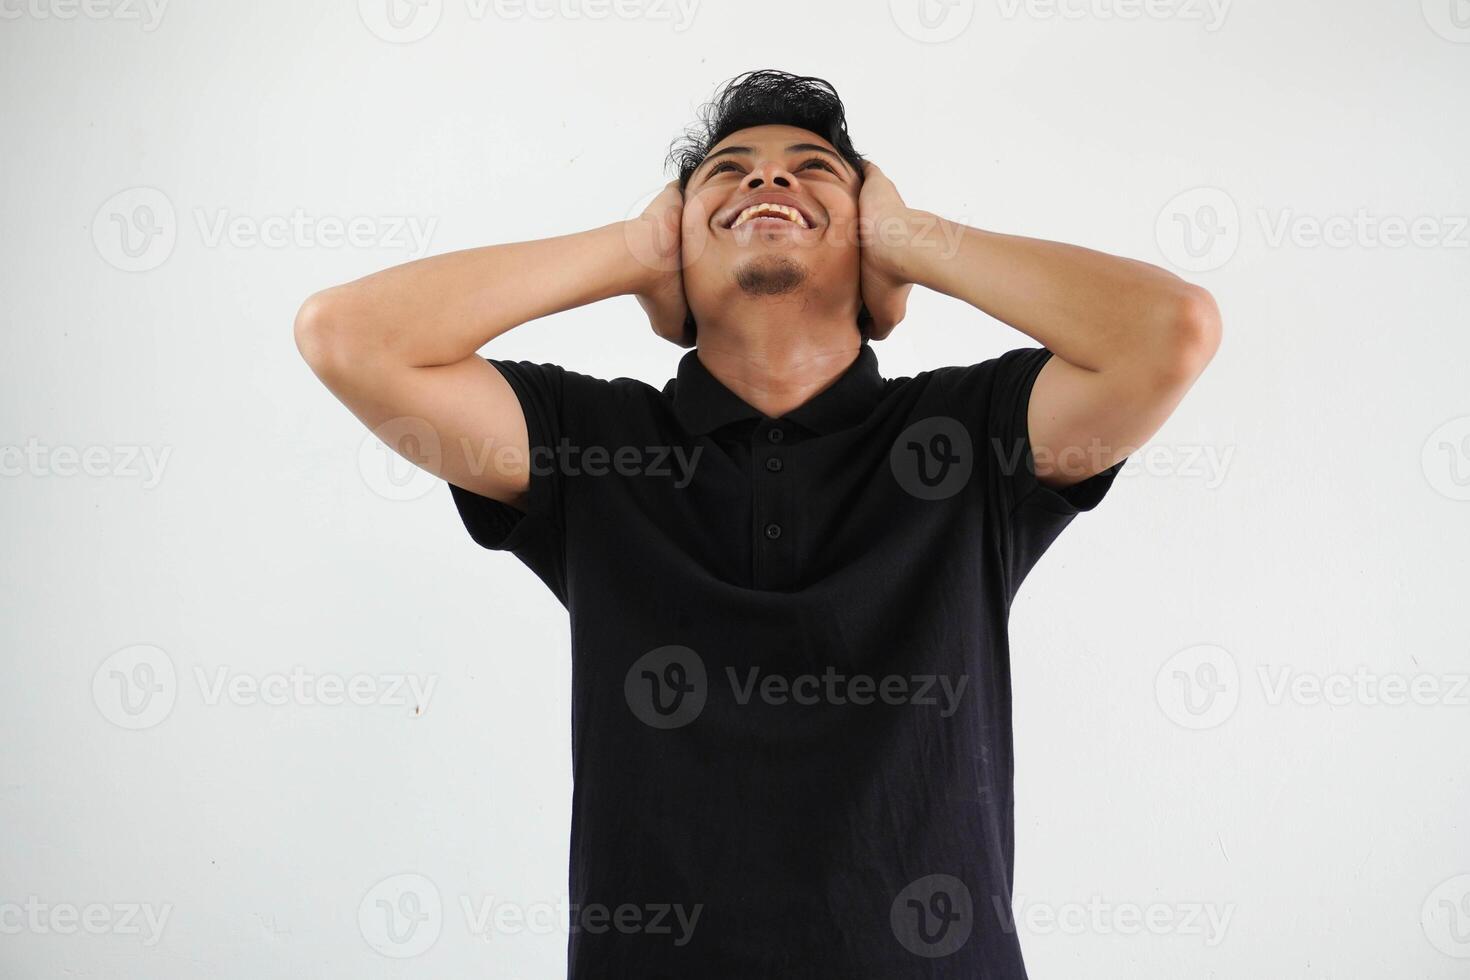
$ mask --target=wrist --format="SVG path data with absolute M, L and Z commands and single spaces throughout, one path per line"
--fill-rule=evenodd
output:
M 621 221 L 617 226 L 623 270 L 622 275 L 622 293 L 649 296 L 678 269 L 680 258 L 680 247 L 678 235 L 657 219 L 645 215 Z
M 650 233 L 645 222 L 635 217 L 618 222 L 608 227 L 610 233 L 610 247 L 615 250 L 617 258 L 617 290 L 620 295 L 633 295 L 646 294 L 652 276 L 646 260 L 652 254 Z
M 943 233 L 943 220 L 931 212 L 907 207 L 893 222 L 888 232 L 892 246 L 885 249 L 886 259 L 884 263 L 885 272 L 895 281 L 904 284 L 917 284 L 924 280 L 935 262 L 943 259 L 943 247 L 946 237 Z
M 863 244 L 866 262 L 874 273 L 893 284 L 908 284 L 916 281 L 916 276 L 922 274 L 926 248 L 935 236 L 937 219 L 934 215 L 916 209 L 902 208 L 890 212 L 875 220 L 866 231 L 867 237 Z

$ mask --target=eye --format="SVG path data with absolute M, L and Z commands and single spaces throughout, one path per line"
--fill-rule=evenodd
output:
M 813 157 L 801 163 L 798 168 L 800 170 L 805 169 L 814 164 L 826 170 L 831 173 L 836 174 L 835 170 L 824 158 L 818 157 Z
M 712 177 L 720 173 L 727 167 L 738 171 L 739 168 L 731 161 L 725 161 L 718 164 L 710 170 L 707 176 Z

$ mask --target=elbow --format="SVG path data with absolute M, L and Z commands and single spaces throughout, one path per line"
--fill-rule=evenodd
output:
M 340 364 L 343 359 L 345 313 L 338 286 L 314 294 L 307 298 L 298 311 L 293 326 L 294 339 L 299 353 L 314 372 L 321 376 L 331 373 L 335 364 Z
M 1171 386 L 1180 385 L 1187 387 L 1203 372 L 1219 348 L 1222 332 L 1220 311 L 1213 297 L 1206 289 L 1190 284 L 1184 284 L 1173 300 L 1162 330 L 1163 338 L 1158 345 L 1162 375 Z

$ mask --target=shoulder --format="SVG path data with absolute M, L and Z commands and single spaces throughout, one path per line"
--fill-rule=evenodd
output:
M 608 432 L 643 425 L 667 408 L 668 398 L 661 390 L 639 379 L 622 376 L 608 378 L 572 369 L 556 363 L 486 358 L 508 381 L 526 410 L 555 418 L 563 425 L 574 425 L 585 430 Z
M 514 384 L 519 381 L 526 384 L 559 389 L 567 393 L 591 397 L 623 399 L 663 398 L 660 390 L 639 379 L 621 376 L 608 378 L 571 369 L 556 363 L 493 358 L 485 358 Z
M 966 406 L 988 405 L 998 398 L 1012 400 L 1025 394 L 1053 352 L 1043 347 L 1019 347 L 979 362 L 969 364 L 941 366 L 908 376 L 885 380 L 885 396 L 921 396 L 926 400 L 952 403 L 957 409 Z

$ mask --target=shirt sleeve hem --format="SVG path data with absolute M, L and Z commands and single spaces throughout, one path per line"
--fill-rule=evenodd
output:
M 1052 488 L 1042 483 L 1035 473 L 1032 446 L 1029 430 L 1029 405 L 1035 382 L 1041 370 L 1054 354 L 1048 348 L 1042 347 L 1032 363 L 1028 365 L 1020 385 L 1022 395 L 1016 402 L 1017 418 L 1012 420 L 1014 432 L 1021 434 L 1023 450 L 1020 454 L 1022 492 L 1017 497 L 1009 511 L 1013 516 L 1024 506 L 1037 505 L 1057 515 L 1068 517 L 1093 510 L 1106 495 L 1127 457 L 1074 484 L 1061 488 Z
M 467 532 L 476 543 L 489 550 L 514 551 L 543 530 L 554 529 L 554 473 L 537 466 L 537 459 L 546 456 L 554 457 L 549 448 L 549 439 L 543 420 L 518 373 L 496 359 L 486 358 L 500 372 L 516 395 L 525 421 L 528 439 L 528 485 L 525 510 L 450 484 L 451 494 Z

